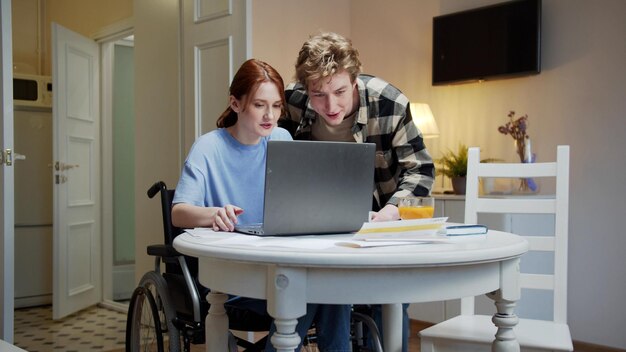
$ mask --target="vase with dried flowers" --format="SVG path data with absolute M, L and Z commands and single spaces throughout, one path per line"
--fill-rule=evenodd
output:
M 510 135 L 514 140 L 517 152 L 521 163 L 531 163 L 535 161 L 535 156 L 531 151 L 531 144 L 529 135 L 527 134 L 528 120 L 528 114 L 515 118 L 515 111 L 510 111 L 508 115 L 509 119 L 507 123 L 497 128 L 499 132 L 505 135 Z M 527 178 L 521 179 L 519 190 L 523 192 L 527 192 L 529 191 L 533 192 L 537 191 L 537 186 L 533 179 Z

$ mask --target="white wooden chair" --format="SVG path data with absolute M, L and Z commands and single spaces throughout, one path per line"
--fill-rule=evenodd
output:
M 465 214 L 465 224 L 477 223 L 478 213 L 523 214 L 554 214 L 554 236 L 524 236 L 530 243 L 530 251 L 553 252 L 550 257 L 553 261 L 554 269 L 553 274 L 521 273 L 522 300 L 526 292 L 533 290 L 552 290 L 552 320 L 525 319 L 521 317 L 514 331 L 522 351 L 574 351 L 569 328 L 567 324 L 567 265 L 568 243 L 569 146 L 558 146 L 556 162 L 526 164 L 488 163 L 480 163 L 480 148 L 469 148 Z M 458 351 L 489 351 L 497 329 L 491 321 L 492 316 L 474 314 L 474 296 L 461 299 L 461 315 L 457 316 L 425 329 L 420 332 L 422 352 Z M 554 197 L 531 196 L 479 197 L 479 180 L 486 177 L 510 178 L 515 177 L 549 177 L 556 178 L 556 193 Z M 527 253 L 521 260 L 523 266 Z

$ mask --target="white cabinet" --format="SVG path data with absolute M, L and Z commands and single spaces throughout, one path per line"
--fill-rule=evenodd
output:
M 448 216 L 448 222 L 464 223 L 464 217 L 465 197 L 462 195 L 441 195 L 434 195 L 435 201 L 435 217 L 439 217 Z
M 550 236 L 554 234 L 554 215 L 502 214 L 479 214 L 478 222 L 485 225 L 490 229 L 499 230 L 520 234 L 529 234 Z M 451 300 L 425 303 L 412 303 L 409 308 L 409 315 L 411 319 L 435 323 L 440 322 L 460 314 L 460 300 Z M 461 195 L 451 195 L 435 194 L 435 217 L 448 216 L 448 222 L 464 223 L 464 217 L 465 197 Z M 539 319 L 551 319 L 551 316 L 544 316 L 551 313 L 553 308 L 540 303 L 546 301 L 545 297 L 535 297 L 535 293 L 526 295 L 522 291 L 522 298 L 516 306 L 516 314 L 521 317 Z M 543 257 L 546 253 L 534 252 L 529 252 L 522 257 L 520 267 L 521 272 L 546 273 L 553 273 L 553 268 L 545 264 L 551 261 Z M 476 313 L 492 315 L 496 311 L 493 301 L 484 296 L 476 298 Z

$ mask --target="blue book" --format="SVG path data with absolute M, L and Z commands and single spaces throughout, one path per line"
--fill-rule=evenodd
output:
M 451 236 L 471 235 L 475 235 L 486 234 L 488 230 L 487 226 L 483 225 L 477 225 L 479 224 L 474 225 L 470 224 L 471 225 L 452 225 L 446 227 L 446 235 Z

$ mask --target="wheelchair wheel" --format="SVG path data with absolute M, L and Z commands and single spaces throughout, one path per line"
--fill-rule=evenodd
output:
M 156 303 L 150 291 L 141 286 L 134 289 L 129 306 L 126 331 L 126 352 L 154 351 L 159 352 L 163 352 L 163 338 Z
M 352 311 L 352 337 L 353 343 L 352 350 L 356 352 L 383 352 L 380 334 L 374 320 L 368 315 L 360 312 Z M 364 325 L 369 331 L 369 336 L 365 336 L 364 329 L 363 330 Z M 367 338 L 371 339 L 368 344 Z
M 152 271 L 148 271 L 139 282 L 139 286 L 149 290 L 154 298 L 156 305 L 162 333 L 164 346 L 164 351 L 169 352 L 181 352 L 181 342 L 180 333 L 173 323 L 176 316 L 176 312 L 171 302 L 167 284 L 164 278 L 159 273 Z

